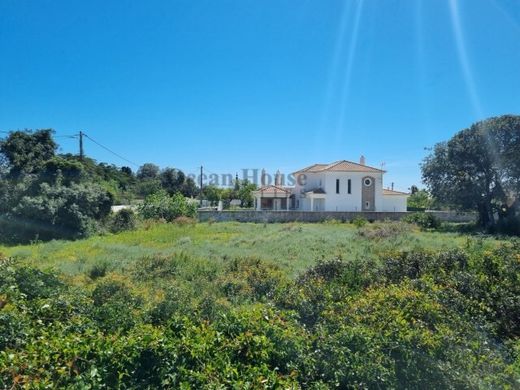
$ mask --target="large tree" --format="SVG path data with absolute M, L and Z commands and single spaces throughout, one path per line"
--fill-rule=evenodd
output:
M 158 166 L 152 163 L 146 163 L 139 167 L 139 168 L 137 172 L 137 178 L 141 180 L 152 179 L 156 179 L 159 177 L 160 169 Z
M 167 167 L 161 171 L 159 176 L 161 183 L 162 188 L 167 191 L 171 195 L 177 192 L 181 192 L 186 178 L 185 174 L 180 170 L 173 168 Z
M 433 197 L 458 209 L 478 211 L 480 224 L 487 228 L 493 228 L 498 224 L 517 219 L 520 184 L 520 116 L 504 115 L 476 123 L 454 135 L 449 141 L 436 144 L 421 166 L 423 179 Z
M 11 132 L 5 140 L 0 141 L 0 153 L 5 159 L 9 168 L 9 173 L 12 177 L 16 177 L 22 174 L 29 174 L 37 172 L 41 170 L 45 162 L 54 157 L 57 146 L 52 137 L 53 132 L 50 128 L 45 130 L 29 131 L 19 131 Z

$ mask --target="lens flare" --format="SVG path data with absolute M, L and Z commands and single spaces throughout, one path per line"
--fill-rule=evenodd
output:
M 356 49 L 358 38 L 359 28 L 362 15 L 363 4 L 363 0 L 356 3 L 355 17 L 350 37 L 349 48 L 342 87 L 341 94 L 339 101 L 340 113 L 336 130 L 335 138 L 336 142 L 341 142 L 344 131 L 346 116 L 348 100 L 349 95 Z
M 482 118 L 483 114 L 474 79 L 468 57 L 459 14 L 458 4 L 457 0 L 449 0 L 450 13 L 459 63 L 462 69 L 464 79 L 471 103 L 474 112 L 479 119 Z

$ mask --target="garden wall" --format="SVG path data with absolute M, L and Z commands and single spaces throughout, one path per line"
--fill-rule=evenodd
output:
M 259 223 L 272 222 L 320 222 L 328 220 L 350 221 L 356 218 L 364 218 L 370 221 L 374 220 L 399 220 L 409 213 L 403 212 L 345 212 L 323 211 L 266 211 L 244 210 L 227 210 L 223 211 L 198 211 L 198 217 L 200 222 L 211 221 L 223 222 L 228 221 L 251 222 Z M 470 222 L 476 219 L 476 213 L 462 213 L 442 211 L 431 211 L 430 213 L 434 215 L 443 221 L 450 222 Z

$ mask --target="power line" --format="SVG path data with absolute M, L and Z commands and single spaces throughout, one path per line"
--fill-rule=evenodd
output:
M 83 132 L 82 135 L 99 146 L 104 149 L 121 159 L 135 166 L 139 166 L 140 165 L 136 163 L 130 160 L 129 160 L 122 156 L 105 146 L 101 144 Z
M 91 137 L 84 133 L 85 132 L 80 131 L 80 133 L 76 134 L 67 134 L 59 135 L 53 134 L 53 137 L 58 138 L 63 138 L 76 139 L 79 137 L 81 142 L 81 140 L 82 136 L 87 138 L 91 141 L 112 154 L 125 161 L 133 165 L 138 167 L 140 165 L 124 157 L 98 142 Z M 14 131 L 8 131 L 0 130 L 0 133 L 5 134 L 10 134 Z M 79 148 L 82 149 L 82 147 Z M 82 154 L 84 153 L 79 153 Z

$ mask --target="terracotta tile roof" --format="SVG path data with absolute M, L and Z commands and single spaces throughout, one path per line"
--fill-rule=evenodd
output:
M 383 195 L 405 195 L 409 196 L 411 194 L 403 192 L 399 191 L 396 191 L 388 189 L 383 189 Z
M 290 194 L 292 193 L 291 189 L 273 185 L 266 185 L 268 186 L 263 186 L 253 192 L 260 193 L 277 193 Z
M 382 173 L 386 172 L 380 169 L 346 160 L 342 160 L 329 164 L 315 164 L 307 167 L 293 173 L 303 173 L 307 172 L 312 173 L 326 172 L 329 171 L 336 172 L 340 171 L 347 172 L 365 172 Z

